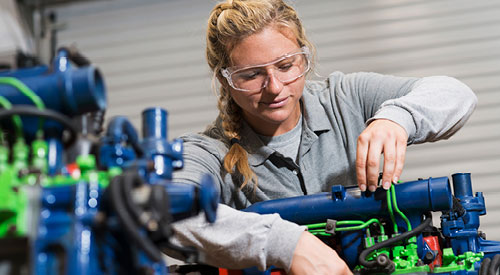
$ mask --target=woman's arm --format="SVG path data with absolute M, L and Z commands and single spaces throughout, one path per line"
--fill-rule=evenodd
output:
M 224 204 L 218 204 L 217 217 L 215 224 L 208 224 L 202 214 L 173 224 L 174 235 L 171 241 L 178 245 L 194 247 L 205 255 L 202 259 L 205 264 L 233 269 L 241 269 L 256 266 L 262 271 L 271 266 L 284 269 L 295 274 L 312 274 L 302 272 L 306 270 L 312 271 L 312 265 L 319 270 L 323 270 L 330 274 L 337 274 L 337 270 L 346 270 L 350 272 L 343 260 L 339 258 L 335 251 L 327 246 L 317 238 L 305 231 L 306 227 L 283 220 L 277 214 L 267 215 L 238 211 Z M 221 157 L 224 153 L 222 144 L 205 136 L 193 135 L 185 138 L 184 170 L 174 173 L 174 181 L 183 183 L 196 184 L 203 173 L 211 174 L 222 192 L 231 192 L 230 188 L 220 187 L 224 185 L 220 170 Z M 175 257 L 175 253 L 168 254 Z
M 477 98 L 468 86 L 453 78 L 444 76 L 425 77 L 415 81 L 410 85 L 412 79 L 378 75 L 370 73 L 356 82 L 363 85 L 357 86 L 365 114 L 368 118 L 366 122 L 367 126 L 358 139 L 356 167 L 358 184 L 362 190 L 368 188 L 372 190 L 376 187 L 378 180 L 380 155 L 384 154 L 383 176 L 382 180 L 384 188 L 389 188 L 392 181 L 396 182 L 401 174 L 403 168 L 406 149 L 406 144 L 430 142 L 449 138 L 463 126 L 472 113 L 477 102 Z

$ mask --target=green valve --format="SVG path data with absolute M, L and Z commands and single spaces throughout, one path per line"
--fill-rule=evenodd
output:
M 386 235 L 381 235 L 377 237 L 377 242 L 382 242 L 386 240 L 388 240 L 389 237 Z
M 17 194 L 17 199 L 16 212 L 17 212 L 15 232 L 16 235 L 21 236 L 26 235 L 29 229 L 27 227 L 28 223 L 27 218 L 27 214 L 28 198 L 25 192 L 25 187 L 21 186 L 18 191 Z
M 373 247 L 371 246 L 375 245 L 375 238 L 373 237 L 366 237 L 364 240 L 364 244 L 366 248 Z
M 18 171 L 22 169 L 26 169 L 28 166 L 29 147 L 26 145 L 23 139 L 17 139 L 13 147 L 13 166 L 16 171 Z
M 444 248 L 443 251 L 443 266 L 434 268 L 434 273 L 440 273 L 456 271 L 461 270 L 474 271 L 474 263 L 480 261 L 484 256 L 483 252 L 476 253 L 472 252 L 465 252 L 463 255 L 455 256 L 452 248 Z
M 1 173 L 6 170 L 8 166 L 9 152 L 8 148 L 6 146 L 0 145 L 0 173 Z
M 19 214 L 24 211 L 26 201 L 19 192 L 19 188 L 13 188 L 20 185 L 19 179 L 17 177 L 17 171 L 12 166 L 8 165 L 0 174 L 0 238 L 9 235 L 18 235 L 19 225 Z
M 46 141 L 39 139 L 37 139 L 32 142 L 31 146 L 32 158 L 32 163 L 33 167 L 38 168 L 42 173 L 46 173 L 48 168 L 48 158 L 47 160 L 48 154 L 48 145 Z
M 82 175 L 86 172 L 90 170 L 95 170 L 96 168 L 96 161 L 94 156 L 93 155 L 89 155 L 83 156 L 83 155 L 77 157 L 76 162 L 81 171 Z

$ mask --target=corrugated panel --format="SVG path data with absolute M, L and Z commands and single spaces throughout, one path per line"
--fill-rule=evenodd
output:
M 319 66 L 318 73 L 324 76 L 335 70 L 346 72 L 368 71 L 407 76 L 447 75 L 456 77 L 468 84 L 476 93 L 479 99 L 478 108 L 465 127 L 449 140 L 431 144 L 409 146 L 403 181 L 422 177 L 448 176 L 457 172 L 472 172 L 475 191 L 485 191 L 488 213 L 482 220 L 483 228 L 490 237 L 500 240 L 500 234 L 495 230 L 500 224 L 497 218 L 500 212 L 500 123 L 500 2 L 492 0 L 479 1 L 457 0 L 426 1 L 398 0 L 373 1 L 327 0 L 295 0 L 291 3 L 297 7 L 311 40 L 317 45 Z M 215 98 L 210 90 L 210 73 L 204 59 L 204 32 L 208 13 L 215 2 L 206 0 L 172 1 L 151 0 L 145 1 L 116 0 L 98 2 L 61 9 L 60 19 L 67 23 L 67 28 L 59 34 L 62 44 L 74 43 L 101 68 L 106 78 L 110 102 L 108 115 L 127 114 L 136 126 L 140 126 L 140 113 L 144 107 L 161 106 L 169 110 L 169 129 L 171 138 L 187 131 L 199 131 L 217 115 Z

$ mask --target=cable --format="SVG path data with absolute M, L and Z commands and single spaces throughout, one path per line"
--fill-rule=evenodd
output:
M 0 84 L 4 84 L 13 86 L 14 87 L 18 90 L 24 95 L 30 99 L 39 110 L 45 110 L 45 105 L 43 101 L 35 92 L 21 81 L 19 79 L 12 77 L 0 77 Z M 37 136 L 42 136 L 43 120 L 40 120 L 39 125 L 39 132 L 37 132 Z
M 373 267 L 378 263 L 375 261 L 367 261 L 366 258 L 370 253 L 376 250 L 381 248 L 386 247 L 392 244 L 414 236 L 419 234 L 427 227 L 432 223 L 432 218 L 431 214 L 426 214 L 426 219 L 418 226 L 414 229 L 401 234 L 397 236 L 376 244 L 362 251 L 358 259 L 360 264 L 364 266 L 369 268 Z
M 16 133 L 17 137 L 22 137 L 22 122 L 19 116 L 13 116 L 13 118 L 12 118 L 16 128 Z M 0 105 L 5 109 L 11 109 L 12 107 L 12 105 L 9 100 L 2 96 L 0 96 Z
M 367 227 L 373 223 L 377 223 L 379 225 L 380 229 L 380 233 L 383 235 L 385 235 L 385 231 L 381 223 L 378 219 L 374 218 L 371 219 L 365 222 L 362 222 L 362 224 L 357 226 L 348 227 L 344 227 L 336 228 L 335 231 L 351 231 L 363 229 Z M 336 225 L 353 224 L 352 221 L 340 221 L 336 223 L 338 224 Z
M 398 228 L 397 224 L 395 220 L 395 218 L 392 207 L 392 203 L 391 196 L 390 197 L 391 192 L 389 188 L 386 192 L 386 197 L 387 205 L 390 216 L 390 218 L 393 224 L 393 233 L 396 234 L 398 233 Z
M 400 215 L 402 219 L 406 222 L 407 226 L 407 231 L 411 231 L 412 229 L 412 228 L 411 224 L 407 218 L 403 213 L 404 212 L 400 211 L 397 205 L 397 202 L 395 189 L 394 185 L 391 185 L 390 191 L 391 189 L 393 203 L 395 211 Z
M 22 82 L 16 78 L 12 77 L 0 77 L 0 84 L 5 84 L 10 85 L 16 88 L 23 94 L 29 98 L 35 105 L 38 109 L 44 110 L 45 109 L 45 105 L 41 98 Z
M 123 184 L 122 179 L 125 177 L 123 176 L 116 176 L 111 182 L 109 186 L 109 190 L 111 198 L 111 205 L 115 211 L 119 220 L 123 226 L 125 231 L 130 238 L 142 249 L 151 260 L 155 262 L 161 262 L 162 258 L 161 253 L 148 238 L 145 238 L 140 234 L 139 229 L 130 214 L 126 209 L 123 198 L 123 194 L 122 190 Z
M 499 270 L 500 264 L 500 254 L 496 254 L 491 261 L 491 263 L 489 266 L 487 274 L 490 275 L 496 275 Z
M 70 136 L 65 143 L 66 146 L 70 146 L 77 140 L 78 131 L 71 120 L 63 114 L 53 111 L 49 109 L 44 110 L 40 110 L 30 105 L 16 105 L 16 107 L 8 110 L 4 110 L 0 111 L 0 120 L 9 117 L 16 115 L 40 117 L 45 118 L 56 121 L 60 123 L 70 132 Z
M 378 224 L 380 228 L 380 233 L 385 236 L 385 230 L 381 222 L 378 219 L 374 218 L 366 222 L 355 220 L 337 221 L 335 225 L 356 225 L 358 226 L 344 227 L 339 227 L 335 228 L 335 231 L 354 231 L 363 229 L 374 223 Z M 305 225 L 308 227 L 308 231 L 313 234 L 324 236 L 331 236 L 332 234 L 325 232 L 324 228 L 326 227 L 327 223 L 319 223 L 315 224 Z M 366 230 L 369 231 L 369 229 Z
M 480 269 L 479 270 L 478 275 L 488 275 L 488 271 L 491 263 L 491 259 L 489 258 L 484 258 L 480 265 Z

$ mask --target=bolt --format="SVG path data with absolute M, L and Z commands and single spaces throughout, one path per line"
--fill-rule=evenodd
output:
M 149 231 L 157 231 L 158 229 L 158 223 L 156 221 L 152 220 L 148 222 L 148 227 Z

